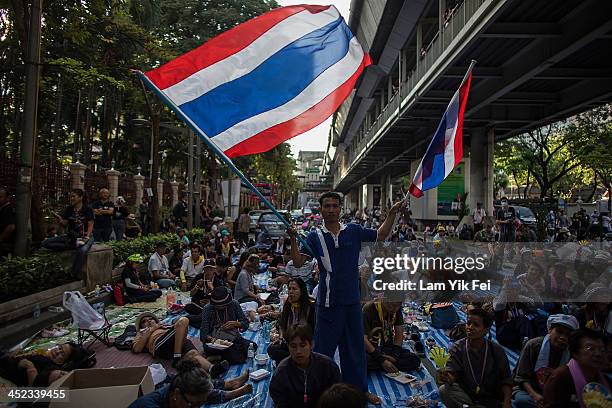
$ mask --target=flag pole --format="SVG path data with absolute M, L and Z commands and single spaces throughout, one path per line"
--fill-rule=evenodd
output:
M 291 228 L 292 226 L 263 195 L 234 164 L 230 158 L 212 142 L 204 133 L 188 116 L 184 114 L 178 106 L 168 98 L 161 91 L 142 71 L 136 70 L 131 71 L 136 73 L 141 81 L 147 85 L 155 94 L 183 120 L 186 125 L 190 127 L 209 148 L 214 151 L 217 156 L 229 167 L 231 171 L 241 179 L 243 183 L 257 195 L 260 199 L 275 215 L 287 228 Z M 298 234 L 297 238 L 300 242 L 310 253 L 314 254 L 311 248 L 305 240 Z M 230 206 L 230 216 L 231 214 L 231 205 Z M 231 202 L 231 196 L 228 200 Z
M 472 59 L 468 68 L 460 84 L 460 86 L 466 81 L 468 76 L 471 72 L 473 68 L 477 61 Z M 400 213 L 399 210 L 395 217 L 393 225 L 389 234 L 385 239 L 386 242 L 392 234 L 394 229 L 398 222 L 400 217 Z M 403 200 L 406 201 L 408 210 L 410 207 L 410 187 L 405 195 Z M 400 108 L 401 106 L 401 87 L 400 92 L 399 96 L 400 98 L 399 103 Z M 399 60 L 400 67 L 401 67 L 401 52 L 400 51 Z M 400 68 L 400 80 L 399 82 L 401 86 L 401 68 Z M 399 115 L 399 110 L 398 113 Z

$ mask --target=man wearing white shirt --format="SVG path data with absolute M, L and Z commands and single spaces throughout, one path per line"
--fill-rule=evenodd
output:
M 486 215 L 486 211 L 482 208 L 482 204 L 478 201 L 477 206 L 472 215 L 473 216 L 474 230 L 474 234 L 475 234 L 482 229 L 483 225 L 483 221 Z
M 181 285 L 184 292 L 186 289 L 188 280 L 192 280 L 194 277 L 203 272 L 204 266 L 204 258 L 201 254 L 200 256 L 201 250 L 200 246 L 196 243 L 192 243 L 190 247 L 191 247 L 191 255 L 187 258 L 184 259 L 180 271 L 180 275 Z
M 175 285 L 175 276 L 170 272 L 168 259 L 165 255 L 166 251 L 166 244 L 161 241 L 156 244 L 156 250 L 149 259 L 148 270 L 152 281 L 156 282 L 160 288 L 166 288 Z

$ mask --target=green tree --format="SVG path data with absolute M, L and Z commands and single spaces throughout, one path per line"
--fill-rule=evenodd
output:
M 497 153 L 503 170 L 509 169 L 515 180 L 519 182 L 519 177 L 526 173 L 525 179 L 531 175 L 540 188 L 540 198 L 548 197 L 555 193 L 554 186 L 558 183 L 572 171 L 581 165 L 579 159 L 580 153 L 567 148 L 564 135 L 564 123 L 557 123 L 522 134 L 502 143 Z

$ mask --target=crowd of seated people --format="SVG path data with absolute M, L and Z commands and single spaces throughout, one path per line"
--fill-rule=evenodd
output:
M 313 351 L 313 334 L 316 324 L 315 306 L 318 263 L 312 258 L 299 268 L 292 266 L 287 245 L 256 246 L 246 247 L 242 241 L 233 242 L 231 234 L 218 235 L 175 248 L 173 256 L 165 260 L 166 248 L 159 245 L 147 269 L 152 281 L 162 286 L 164 278 L 172 279 L 167 285 L 184 290 L 192 299 L 185 307 L 187 314 L 166 327 L 153 317 L 145 315 L 140 319 L 134 351 L 147 351 L 158 358 L 173 359 L 178 369 L 178 375 L 162 388 L 134 402 L 134 406 L 185 406 L 174 404 L 181 401 L 192 404 L 225 401 L 251 391 L 243 376 L 224 381 L 220 379 L 229 366 L 246 363 L 251 342 L 243 333 L 257 321 L 270 320 L 273 326 L 267 351 L 275 367 L 268 392 L 275 406 L 335 407 L 338 401 L 345 401 L 344 406 L 366 406 L 363 394 L 342 383 L 342 376 L 335 362 Z M 536 262 L 525 261 L 504 281 L 502 291 L 487 304 L 469 305 L 465 327 L 449 346 L 449 361 L 438 377 L 440 400 L 448 407 L 474 406 L 479 407 L 588 407 L 582 399 L 582 389 L 593 381 L 609 389 L 611 366 L 609 340 L 612 335 L 612 311 L 610 289 L 591 283 L 592 276 L 579 282 L 569 276 L 567 263 L 558 260 L 545 269 Z M 411 372 L 420 368 L 423 356 L 407 345 L 402 303 L 383 299 L 375 299 L 362 304 L 366 358 L 370 372 Z M 156 290 L 139 283 L 136 271 L 143 260 L 133 258 L 127 263 L 125 276 L 138 287 L 128 289 L 137 295 L 156 296 Z M 256 275 L 266 269 L 272 274 L 271 285 L 279 287 L 286 285 L 286 297 L 276 292 L 263 296 L 269 289 L 256 284 Z M 544 295 L 553 293 L 560 298 L 576 292 L 585 292 L 584 302 L 564 304 L 543 301 Z M 198 350 L 186 336 L 189 325 L 200 330 L 202 350 Z M 217 338 L 230 341 L 232 346 L 222 351 L 206 345 Z M 512 370 L 505 350 L 512 350 L 519 355 L 517 366 Z M 403 237 L 414 236 L 412 228 L 402 224 L 398 229 Z M 445 228 L 436 228 L 434 240 L 445 241 Z M 490 334 L 494 325 L 496 330 L 495 338 Z

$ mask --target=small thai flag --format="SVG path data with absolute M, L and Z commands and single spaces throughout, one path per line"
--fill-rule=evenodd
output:
M 264 152 L 285 141 L 317 126 L 330 116 L 350 94 L 359 76 L 371 61 L 335 7 L 300 5 L 278 8 L 248 21 L 216 37 L 199 47 L 145 74 L 148 83 L 168 105 L 202 137 L 206 137 L 221 151 L 230 157 Z
M 435 132 L 410 186 L 409 191 L 414 197 L 421 197 L 424 191 L 437 187 L 452 171 L 461 161 L 463 156 L 463 126 L 464 114 L 471 82 L 473 67 L 476 61 L 472 61 L 460 86 L 452 98 Z

